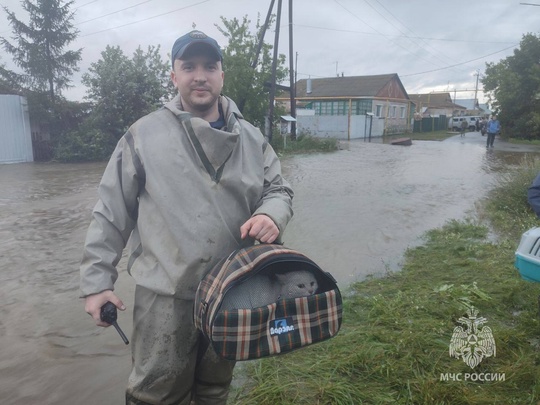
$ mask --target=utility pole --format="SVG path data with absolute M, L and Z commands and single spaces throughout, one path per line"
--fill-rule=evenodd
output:
M 254 72 L 256 68 L 261 50 L 264 43 L 264 39 L 266 31 L 269 25 L 275 0 L 271 0 L 270 6 L 268 10 L 264 25 L 262 27 L 256 52 L 251 64 L 251 69 L 250 76 L 248 79 L 251 84 L 253 78 Z M 237 104 L 241 112 L 243 112 L 245 106 L 246 100 L 246 94 L 241 99 L 237 100 Z
M 477 98 L 478 87 L 479 75 L 479 71 L 477 68 L 476 75 L 476 80 L 474 101 L 475 105 L 474 104 L 475 110 L 479 105 Z
M 296 120 L 296 88 L 295 73 L 293 55 L 293 0 L 289 0 L 289 61 L 290 83 L 290 115 Z M 296 121 L 291 121 L 291 140 L 296 140 Z
M 293 14 L 292 4 L 293 0 L 289 0 L 289 56 L 290 86 L 277 85 L 276 81 L 277 73 L 278 53 L 279 37 L 281 21 L 281 16 L 282 0 L 278 0 L 278 6 L 276 18 L 276 26 L 274 44 L 274 48 L 272 64 L 271 79 L 270 83 L 264 85 L 270 87 L 268 114 L 265 121 L 265 135 L 270 142 L 272 140 L 274 107 L 276 88 L 290 93 L 291 115 L 296 120 L 296 71 L 293 58 L 293 21 L 292 12 Z M 291 125 L 291 139 L 296 139 L 296 123 L 294 120 Z M 272 0 L 267 18 L 267 25 L 273 8 L 274 0 Z M 264 32 L 261 36 L 259 44 L 259 52 L 263 42 Z M 256 66 L 256 59 L 251 67 Z
M 274 106 L 276 86 L 276 75 L 277 69 L 278 51 L 279 37 L 281 18 L 281 12 L 282 0 L 278 0 L 278 7 L 276 21 L 276 28 L 275 33 L 274 48 L 272 68 L 272 73 L 270 87 L 269 105 L 268 116 L 266 122 L 266 135 L 270 143 L 272 139 L 273 131 L 273 124 Z

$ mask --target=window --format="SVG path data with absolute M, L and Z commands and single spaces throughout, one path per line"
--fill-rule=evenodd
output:
M 400 106 L 400 118 L 406 118 L 405 113 L 406 115 L 406 108 L 402 106 L 401 108 Z
M 397 108 L 396 106 L 392 106 L 391 111 L 391 118 L 396 118 L 396 112 Z
M 376 105 L 376 114 L 374 114 L 378 117 L 382 117 L 383 113 L 383 106 L 381 105 Z
M 348 102 L 342 101 L 341 101 L 337 103 L 337 109 L 334 109 L 333 113 L 335 114 L 333 115 L 347 115 L 348 113 Z
M 372 101 L 370 100 L 354 100 L 356 101 L 352 101 L 352 115 L 366 115 L 367 112 L 372 112 Z
M 339 115 L 341 116 L 349 114 L 349 106 L 351 106 L 351 115 L 364 115 L 368 112 L 372 111 L 372 100 L 354 100 L 350 102 L 349 100 L 340 100 L 338 101 L 315 101 L 310 104 L 312 109 L 314 109 L 316 115 Z M 382 108 L 382 106 L 376 106 Z

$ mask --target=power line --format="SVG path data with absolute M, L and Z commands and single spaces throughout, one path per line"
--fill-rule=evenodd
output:
M 438 69 L 435 69 L 427 71 L 404 75 L 400 75 L 400 77 L 408 77 L 438 71 L 450 68 L 460 65 L 462 65 L 479 60 L 496 54 L 515 47 L 519 45 L 520 44 L 514 44 L 514 45 L 486 55 L 468 61 L 462 62 L 458 64 L 453 65 Z
M 112 27 L 98 31 L 83 35 L 78 36 L 80 37 L 80 38 L 89 36 L 108 31 L 115 29 L 120 28 L 131 25 L 146 21 L 163 16 L 169 14 L 199 5 L 208 2 L 212 0 L 205 0 L 177 9 L 164 13 L 159 14 L 154 16 L 139 20 L 124 24 L 118 26 Z
M 323 30 L 339 32 L 360 34 L 371 35 L 379 35 L 385 37 L 402 37 L 412 39 L 430 40 L 437 41 L 459 42 L 470 43 L 493 44 L 509 44 L 513 42 L 505 41 L 504 42 L 498 41 L 469 40 L 437 38 L 422 37 L 403 35 L 392 35 L 380 33 L 369 32 L 353 30 L 348 30 L 332 28 L 299 24 L 293 24 L 297 27 L 316 29 Z
M 402 45 L 395 41 L 394 41 L 387 36 L 383 34 L 375 28 L 370 25 L 363 20 L 351 11 L 341 4 L 338 0 L 334 0 L 335 4 L 336 3 L 354 17 L 359 20 L 365 24 L 370 28 L 379 34 L 389 39 L 393 44 L 398 46 L 407 52 L 411 53 L 415 54 L 414 53 Z M 422 59 L 428 63 L 433 64 L 433 62 L 425 58 L 421 55 L 415 55 L 418 57 Z M 369 3 L 367 4 L 371 6 Z
M 496 54 L 507 50 L 513 48 L 520 44 L 515 44 L 495 52 L 470 60 L 449 66 L 444 67 L 427 71 L 411 74 L 402 75 L 402 74 L 398 75 L 401 77 L 408 77 L 438 71 L 447 69 L 479 60 Z M 312 74 L 302 73 L 298 72 L 299 75 L 307 76 L 311 77 L 320 78 L 325 78 L 329 76 L 319 76 Z
M 419 39 L 420 42 L 413 42 L 422 49 L 431 54 L 443 63 L 443 65 L 450 63 L 456 63 L 448 57 L 437 49 L 430 45 L 428 41 L 424 39 L 418 37 L 416 33 L 405 24 L 398 18 L 387 8 L 378 0 L 375 0 L 378 5 L 383 8 L 385 12 L 389 15 L 395 20 L 409 32 L 415 35 L 415 39 Z M 406 36 L 406 33 L 401 31 L 398 27 L 396 27 L 402 34 Z M 385 15 L 377 11 L 378 13 L 386 19 Z M 428 48 L 432 49 L 433 51 L 432 53 Z
M 97 2 L 98 1 L 100 0 L 94 0 L 92 1 L 91 1 L 75 8 L 74 11 L 74 12 L 81 8 L 93 3 Z
M 89 22 L 106 17 L 107 16 L 121 12 L 138 6 L 149 2 L 154 0 L 147 0 L 136 4 L 110 13 L 81 22 L 73 25 L 77 25 L 76 26 Z M 96 0 L 93 2 L 98 1 Z M 86 3 L 89 4 L 91 3 Z

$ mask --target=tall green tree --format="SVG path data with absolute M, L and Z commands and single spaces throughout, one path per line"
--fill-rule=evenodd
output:
M 78 130 L 68 134 L 59 145 L 56 152 L 56 159 L 63 161 L 90 161 L 108 159 L 119 139 L 136 120 L 156 109 L 172 97 L 176 92 L 170 79 L 170 62 L 162 60 L 159 47 L 150 46 L 145 53 L 139 46 L 130 59 L 119 47 L 108 46 L 101 54 L 101 59 L 91 65 L 88 72 L 83 75 L 82 81 L 87 87 L 86 98 L 91 105 L 91 111 Z
M 20 90 L 13 72 L 5 68 L 5 64 L 1 63 L 0 66 L 0 94 L 17 94 Z
M 114 142 L 118 141 L 132 123 L 138 119 L 156 109 L 173 94 L 173 88 L 170 79 L 170 65 L 168 61 L 163 61 L 160 55 L 160 47 L 149 46 L 145 53 L 140 47 L 136 50 L 131 58 L 127 57 L 119 47 L 107 46 L 99 61 L 91 64 L 88 72 L 83 75 L 82 82 L 88 87 L 86 99 L 93 103 L 94 107 L 92 114 L 99 125 L 99 129 L 112 136 Z
M 254 70 L 251 66 L 256 54 L 259 38 L 263 28 L 258 17 L 256 24 L 256 32 L 252 33 L 249 29 L 251 22 L 246 15 L 241 21 L 237 18 L 229 19 L 221 17 L 223 27 L 215 25 L 221 33 L 228 39 L 228 44 L 223 51 L 223 66 L 225 73 L 225 82 L 223 92 L 237 102 L 245 118 L 260 128 L 264 128 L 265 117 L 268 113 L 269 101 L 269 87 L 264 84 L 270 83 L 272 76 L 272 52 L 273 46 L 264 42 Z M 280 54 L 277 66 L 276 83 L 282 83 L 288 76 L 288 71 L 285 67 L 285 55 Z
M 497 111 L 505 136 L 530 139 L 540 139 L 540 36 L 532 34 L 525 34 L 522 39 L 518 48 L 514 49 L 514 54 L 497 63 L 487 63 L 485 75 L 483 81 L 484 91 L 488 92 L 488 96 L 493 109 Z
M 81 59 L 81 50 L 65 50 L 68 45 L 77 38 L 78 30 L 73 27 L 73 13 L 69 10 L 74 1 L 64 2 L 60 0 L 22 0 L 22 6 L 29 14 L 29 22 L 25 23 L 17 18 L 15 13 L 4 7 L 13 31 L 13 43 L 1 36 L 0 41 L 6 51 L 12 55 L 14 63 L 24 72 L 16 76 L 17 85 L 21 85 L 34 92 L 47 92 L 52 103 L 57 95 L 61 95 L 61 91 L 70 87 L 70 78 L 74 72 L 78 70 L 78 64 Z

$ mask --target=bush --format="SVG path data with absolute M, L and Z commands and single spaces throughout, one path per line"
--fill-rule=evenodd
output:
M 274 134 L 271 144 L 276 153 L 287 154 L 314 152 L 330 152 L 338 150 L 338 140 L 334 138 L 316 138 L 306 134 L 302 134 L 297 136 L 296 140 L 291 140 L 290 136 L 285 137 L 281 134 Z
M 100 161 L 107 160 L 114 149 L 116 142 L 111 135 L 106 134 L 97 129 L 86 130 L 82 129 L 70 133 L 59 141 L 55 148 L 54 155 L 55 160 L 62 162 L 79 162 Z

